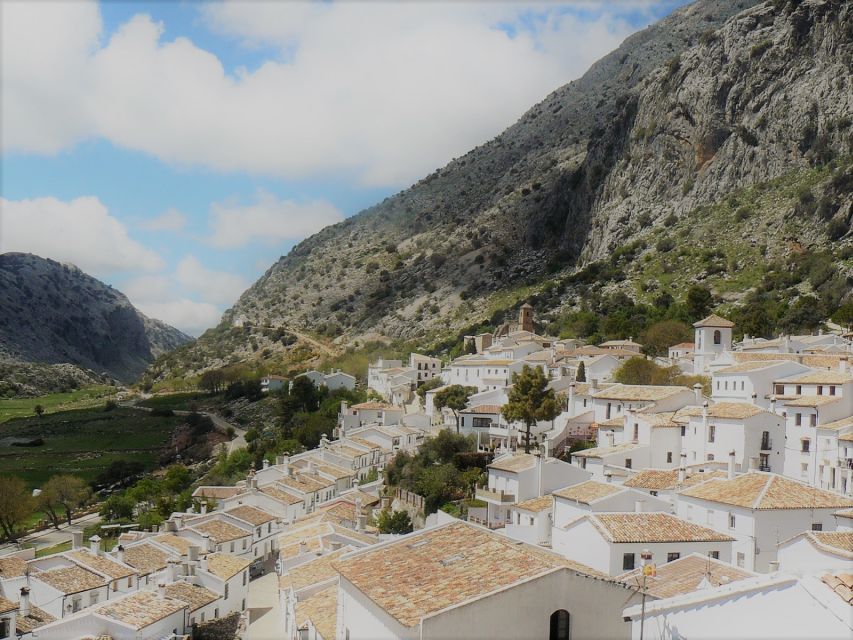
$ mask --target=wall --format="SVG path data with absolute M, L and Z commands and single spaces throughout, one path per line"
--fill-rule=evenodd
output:
M 778 548 L 777 556 L 780 563 L 780 570 L 786 572 L 819 574 L 828 571 L 835 572 L 840 571 L 849 572 L 851 567 L 851 560 L 837 555 L 828 553 L 816 547 L 803 536 Z
M 347 637 L 351 640 L 415 640 L 419 634 L 417 628 L 412 629 L 406 628 L 376 605 L 345 578 L 341 575 L 339 583 L 337 621 L 336 638 L 343 638 Z

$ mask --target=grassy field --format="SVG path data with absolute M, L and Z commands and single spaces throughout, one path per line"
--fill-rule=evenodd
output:
M 154 409 L 191 410 L 197 408 L 201 408 L 206 401 L 210 401 L 211 397 L 206 394 L 198 392 L 187 392 L 183 393 L 173 393 L 153 396 L 137 403 L 138 406 Z
M 169 444 L 172 431 L 181 421 L 181 417 L 156 417 L 138 410 L 119 408 L 109 411 L 92 408 L 45 414 L 42 418 L 32 417 L 15 419 L 0 425 L 0 474 L 9 473 L 19 476 L 32 487 L 38 487 L 53 474 L 66 473 L 77 475 L 88 481 L 93 479 L 114 460 L 139 461 L 151 470 L 156 467 L 163 449 Z M 45 440 L 42 446 L 12 446 L 13 442 L 31 441 L 37 438 Z
M 102 385 L 83 388 L 69 392 L 52 394 L 31 398 L 0 399 L 0 423 L 16 418 L 34 416 L 35 405 L 41 405 L 46 414 L 105 405 L 106 399 L 115 394 L 115 387 Z

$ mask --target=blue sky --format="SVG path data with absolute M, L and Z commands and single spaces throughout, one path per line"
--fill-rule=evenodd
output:
M 25 2 L 7 0 L 2 3 L 2 208 L 0 212 L 0 251 L 28 251 L 74 264 L 123 290 L 140 309 L 195 335 L 212 325 L 241 292 L 299 240 L 378 201 L 501 131 L 550 91 L 576 77 L 628 35 L 665 15 L 685 1 L 648 1 L 545 3 L 393 3 L 197 2 Z

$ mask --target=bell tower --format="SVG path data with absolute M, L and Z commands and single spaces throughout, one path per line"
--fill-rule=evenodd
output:
M 534 333 L 533 313 L 534 309 L 529 303 L 526 303 L 521 306 L 519 313 L 519 330 Z

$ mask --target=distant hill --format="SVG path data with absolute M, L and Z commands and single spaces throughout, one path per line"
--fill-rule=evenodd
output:
M 8 369 L 10 362 L 57 364 L 67 363 L 95 373 L 77 376 L 81 383 L 105 374 L 125 383 L 134 382 L 155 358 L 190 341 L 190 337 L 158 320 L 150 319 L 137 310 L 123 294 L 73 266 L 29 254 L 7 253 L 0 255 L 0 358 Z M 26 383 L 28 387 L 38 387 L 30 377 Z
M 183 375 L 284 349 L 276 340 L 282 330 L 300 331 L 345 344 L 374 338 L 425 341 L 500 321 L 527 298 L 535 300 L 538 318 L 546 324 L 597 294 L 619 291 L 632 300 L 681 299 L 692 283 L 709 287 L 718 301 L 744 306 L 745 295 L 759 287 L 777 260 L 786 271 L 789 255 L 815 250 L 827 253 L 800 289 L 778 276 L 766 287 L 786 286 L 777 308 L 813 292 L 827 315 L 850 295 L 845 278 L 853 274 L 850 225 L 853 214 L 853 148 L 851 96 L 853 92 L 853 4 L 840 0 L 699 0 L 633 36 L 590 68 L 582 78 L 556 90 L 501 134 L 392 197 L 301 242 L 277 262 L 223 316 L 222 324 L 156 364 L 151 376 Z

